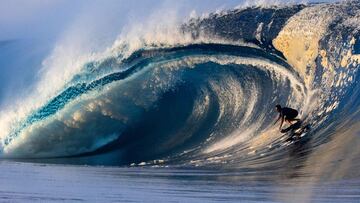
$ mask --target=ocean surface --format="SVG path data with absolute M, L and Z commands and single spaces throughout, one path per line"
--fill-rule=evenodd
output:
M 140 31 L 136 29 L 123 33 L 106 50 L 83 55 L 70 51 L 59 43 L 52 46 L 41 46 L 37 43 L 24 40 L 0 41 L 0 64 L 3 71 L 17 76 L 15 81 L 4 74 L 0 76 L 3 84 L 0 90 L 0 201 L 9 202 L 26 201 L 166 202 L 360 202 L 360 64 L 360 1 L 345 1 L 338 3 L 330 3 L 244 7 L 216 12 Z M 301 122 L 286 133 L 279 132 L 279 126 L 273 124 L 278 115 L 275 109 L 276 104 L 298 109 Z
M 255 173 L 248 170 L 222 171 L 189 168 L 185 169 L 165 168 L 144 168 L 85 166 L 80 166 L 40 164 L 2 161 L 0 167 L 2 172 L 0 176 L 2 180 L 0 184 L 0 202 L 7 202 L 359 202 L 360 180 L 356 179 L 329 181 L 324 180 L 315 181 L 303 180 L 296 177 L 290 177 L 291 172 L 284 174 L 273 174 L 269 172 Z

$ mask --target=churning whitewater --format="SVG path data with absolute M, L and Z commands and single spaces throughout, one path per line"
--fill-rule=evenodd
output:
M 0 116 L 1 158 L 26 158 L 54 159 L 60 163 L 75 159 L 77 163 L 115 165 L 160 165 L 217 167 L 226 163 L 226 167 L 253 166 L 266 167 L 274 165 L 285 158 L 284 151 L 291 149 L 300 143 L 302 148 L 297 153 L 313 150 L 341 136 L 336 130 L 345 125 L 351 125 L 352 118 L 359 116 L 359 90 L 360 30 L 360 2 L 353 1 L 344 3 L 275 6 L 242 8 L 193 18 L 182 24 L 176 24 L 133 36 L 122 34 L 109 49 L 86 60 L 79 59 L 78 66 L 70 70 L 64 70 L 64 77 L 50 71 L 44 73 L 36 88 L 28 97 L 2 110 Z M 302 121 L 312 127 L 298 143 L 286 142 L 287 135 L 279 132 L 278 127 L 273 125 L 276 115 L 275 104 L 282 104 L 299 110 Z

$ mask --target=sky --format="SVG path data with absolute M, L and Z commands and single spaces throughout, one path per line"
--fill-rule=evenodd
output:
M 68 0 L 2 0 L 0 4 L 0 40 L 23 38 L 37 38 L 45 37 L 50 38 L 59 36 L 70 26 L 76 21 L 82 20 L 85 25 L 91 27 L 90 23 L 97 24 L 106 24 L 110 22 L 115 23 L 113 26 L 120 26 L 119 23 L 124 23 L 124 20 L 131 20 L 127 18 L 135 18 L 140 19 L 151 14 L 156 8 L 168 4 L 175 5 L 169 1 L 157 0 L 123 1 L 125 0 L 108 0 L 104 1 L 98 0 L 74 0 L 76 1 Z M 207 2 L 205 7 L 209 7 L 228 4 L 236 5 L 235 1 L 231 1 L 225 2 L 216 0 Z M 197 8 L 204 7 L 198 0 Z M 109 33 L 109 30 L 104 31 Z
M 180 8 L 182 14 L 188 13 L 195 9 L 198 13 L 233 7 L 246 3 L 253 2 L 265 4 L 281 2 L 281 0 L 208 0 L 182 0 L 178 1 L 164 0 L 138 0 L 134 1 L 130 0 L 71 0 L 1 0 L 0 5 L 0 40 L 23 38 L 55 38 L 62 34 L 73 22 L 81 19 L 86 26 L 90 27 L 95 25 L 106 26 L 108 30 L 110 22 L 114 23 L 112 30 L 104 32 L 114 31 L 115 28 L 120 29 L 124 21 L 128 21 L 132 18 L 141 20 L 155 12 L 157 8 L 167 6 L 178 9 Z M 296 2 L 304 2 L 299 0 Z

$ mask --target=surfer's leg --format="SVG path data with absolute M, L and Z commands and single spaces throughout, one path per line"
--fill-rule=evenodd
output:
M 288 122 L 290 123 L 294 121 L 300 121 L 300 119 L 296 118 L 292 118 L 294 119 L 289 119 Z
M 290 119 L 286 119 L 287 122 L 291 125 L 292 125 L 292 121 Z
M 290 124 L 292 125 L 293 123 L 293 121 L 300 121 L 300 119 L 294 118 L 286 118 L 286 121 Z
M 300 121 L 300 119 L 295 118 L 298 116 L 298 112 L 296 111 L 291 112 L 290 114 L 286 115 L 286 119 L 288 123 L 292 125 L 293 123 L 293 121 Z

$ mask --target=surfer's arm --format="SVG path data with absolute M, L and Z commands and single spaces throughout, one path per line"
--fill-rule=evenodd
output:
M 281 116 L 281 113 L 275 122 L 274 125 L 280 120 Z
M 279 129 L 281 130 L 284 120 L 284 116 L 282 116 L 281 119 L 281 121 Z

